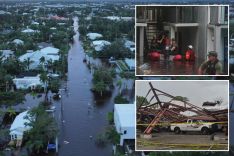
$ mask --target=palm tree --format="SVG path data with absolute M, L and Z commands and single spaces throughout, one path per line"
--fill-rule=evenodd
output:
M 40 75 L 40 80 L 43 82 L 44 86 L 45 100 L 46 101 L 47 101 L 47 97 L 48 91 L 47 90 L 48 84 L 48 80 L 49 80 L 46 72 L 44 70 Z
M 120 78 L 117 82 L 117 85 L 119 89 L 119 93 L 121 96 L 122 88 L 121 90 L 122 86 L 122 80 Z
M 106 85 L 103 81 L 99 81 L 101 82 L 97 82 L 96 85 L 95 83 L 93 88 L 94 90 L 95 91 L 101 94 L 101 97 L 103 95 L 103 91 L 107 90 L 106 89 Z
M 31 60 L 28 56 L 28 58 L 24 60 L 24 62 L 26 65 L 28 71 L 29 71 L 30 65 L 35 61 Z
M 44 70 L 45 66 L 44 68 L 45 61 L 45 57 L 43 55 L 40 59 L 40 63 L 42 66 Z
M 47 60 L 47 69 L 49 69 L 53 68 L 53 62 L 50 58 L 50 60 Z
M 16 115 L 16 111 L 11 107 L 9 107 L 7 111 L 7 113 L 8 113 L 10 118 L 11 118 L 12 121 L 14 119 L 12 118 Z

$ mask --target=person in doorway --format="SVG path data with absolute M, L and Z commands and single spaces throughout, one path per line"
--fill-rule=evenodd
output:
M 156 49 L 157 39 L 156 41 L 156 36 L 152 36 L 154 37 L 151 39 L 151 45 L 150 43 L 151 49 L 152 50 Z
M 164 49 L 164 44 L 165 34 L 164 33 L 160 33 L 157 38 L 156 41 L 156 49 L 161 51 L 162 50 Z
M 185 60 L 188 61 L 195 61 L 195 52 L 193 50 L 193 46 L 191 45 L 189 45 L 187 51 L 185 53 Z
M 176 42 L 174 38 L 171 39 L 170 52 L 171 50 L 170 55 L 176 55 L 177 53 L 177 51 L 178 47 Z
M 199 68 L 198 70 L 198 74 L 201 75 L 221 75 L 222 73 L 222 65 L 218 59 L 217 56 L 217 52 L 213 51 L 210 51 L 208 54 L 208 60 L 202 63 Z
M 169 37 L 168 36 L 168 32 L 166 31 L 164 32 L 163 47 L 164 59 L 167 60 L 169 60 L 169 56 L 171 51 L 170 47 L 171 45 L 171 41 Z

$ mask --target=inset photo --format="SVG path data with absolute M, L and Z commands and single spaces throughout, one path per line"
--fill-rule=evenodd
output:
M 224 76 L 228 76 L 229 66 L 229 52 L 228 48 L 229 42 L 229 5 L 169 5 L 136 5 L 135 18 L 136 18 L 135 22 L 136 58 L 136 76 L 204 76 L 210 75 L 215 76 L 221 75 Z
M 209 81 L 205 80 L 195 81 L 158 81 L 138 80 L 136 83 L 136 138 L 135 145 L 137 151 L 229 151 L 229 81 L 224 80 L 216 81 Z

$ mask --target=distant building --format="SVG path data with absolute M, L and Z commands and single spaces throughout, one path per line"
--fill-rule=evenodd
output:
M 91 40 L 95 40 L 99 38 L 103 37 L 102 34 L 96 33 L 88 33 L 86 36 Z
M 39 25 L 39 23 L 34 21 L 30 24 L 35 25 Z
M 91 46 L 93 46 L 95 50 L 95 51 L 99 52 L 99 51 L 103 50 L 104 47 L 109 45 L 112 44 L 108 41 L 102 40 L 97 40 L 93 41 Z
M 26 29 L 20 32 L 25 33 L 36 33 L 41 32 L 39 30 L 35 30 L 31 29 L 27 28 L 29 29 Z
M 29 59 L 30 59 L 31 62 L 29 66 L 29 69 L 36 69 L 40 64 L 40 58 L 43 57 L 45 58 L 45 62 L 48 62 L 46 61 L 51 60 L 53 62 L 57 60 L 59 60 L 59 49 L 52 47 L 48 47 L 41 49 L 37 51 L 31 53 L 27 53 L 19 57 L 19 59 L 22 63 L 23 62 Z
M 135 18 L 131 17 L 127 17 L 113 16 L 106 16 L 108 17 L 104 17 L 104 18 L 115 21 L 122 21 L 120 20 L 125 21 L 131 21 Z
M 135 138 L 135 105 L 133 104 L 115 104 L 114 109 L 114 121 L 116 130 L 120 135 L 120 145 L 123 146 L 125 141 L 130 140 L 134 140 Z
M 31 74 L 30 73 L 22 75 L 15 77 L 13 80 L 14 85 L 15 83 L 16 89 L 33 89 L 37 86 L 39 85 L 40 86 L 44 87 L 44 83 L 42 83 L 42 81 L 40 79 L 40 75 L 36 74 Z
M 5 60 L 10 57 L 14 55 L 14 51 L 8 50 L 0 50 L 0 55 L 2 58 L 2 60 Z
M 12 42 L 17 45 L 23 45 L 24 43 L 25 42 L 19 39 L 14 39 Z

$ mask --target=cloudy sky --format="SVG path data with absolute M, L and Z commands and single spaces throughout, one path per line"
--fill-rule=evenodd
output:
M 227 105 L 228 103 L 228 96 L 229 98 L 228 91 L 228 82 L 226 81 L 151 81 L 153 85 L 154 87 L 155 88 L 165 92 L 174 96 L 181 96 L 186 97 L 188 98 L 190 103 L 195 104 L 193 105 L 201 106 L 203 102 L 208 101 L 215 101 L 213 100 L 219 97 L 220 97 L 224 100 L 223 101 L 222 105 Z M 139 96 L 145 96 L 150 88 L 149 83 L 150 81 L 136 81 L 136 95 Z M 149 96 L 148 101 L 153 95 L 152 91 Z M 161 99 L 166 101 L 169 99 L 163 98 Z

